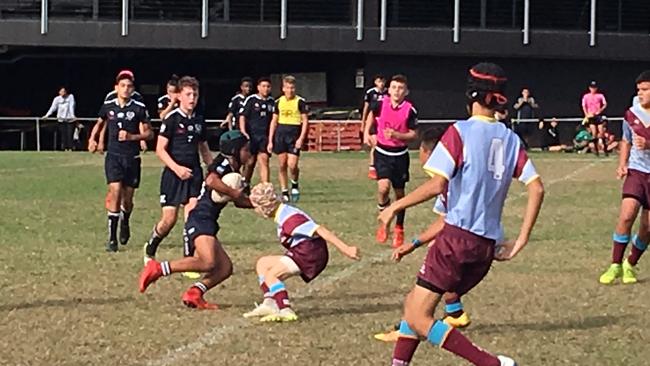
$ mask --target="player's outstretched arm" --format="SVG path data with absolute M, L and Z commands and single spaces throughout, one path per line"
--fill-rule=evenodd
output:
M 523 221 L 518 238 L 513 242 L 507 242 L 499 246 L 497 253 L 495 255 L 495 259 L 503 261 L 513 259 L 527 244 L 536 221 L 543 202 L 544 194 L 544 187 L 541 179 L 539 177 L 527 184 L 528 200 Z
M 442 229 L 444 226 L 444 216 L 440 215 L 433 223 L 429 225 L 425 231 L 419 234 L 415 241 L 411 243 L 405 243 L 401 246 L 393 251 L 391 258 L 398 262 L 404 257 L 411 253 L 416 249 L 426 243 L 433 241 L 437 235 Z
M 360 251 L 357 247 L 348 245 L 340 239 L 333 233 L 323 226 L 319 226 L 316 230 L 316 234 L 317 234 L 323 239 L 327 242 L 335 246 L 341 253 L 350 258 L 354 260 L 358 260 L 361 258 Z
M 433 175 L 431 179 L 428 180 L 413 191 L 408 194 L 404 197 L 396 201 L 387 208 L 380 214 L 378 219 L 381 225 L 388 226 L 397 212 L 408 208 L 429 200 L 442 193 L 447 185 L 447 179 L 439 175 Z

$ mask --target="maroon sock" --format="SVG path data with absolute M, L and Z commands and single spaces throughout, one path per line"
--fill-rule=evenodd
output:
M 290 305 L 288 294 L 286 290 L 282 290 L 277 292 L 272 296 L 276 302 L 277 305 L 280 310 L 291 306 Z
M 478 366 L 500 366 L 501 364 L 499 360 L 495 355 L 483 350 L 474 344 L 467 338 L 461 334 L 458 330 L 451 328 L 444 343 L 440 347 L 455 354 L 465 359 Z
M 270 293 L 269 288 L 263 281 L 260 285 L 260 287 L 264 295 L 264 298 L 270 298 L 272 297 Z
M 408 366 L 420 342 L 419 339 L 400 336 L 396 342 L 393 354 L 392 362 L 392 366 Z
M 628 261 L 630 265 L 635 266 L 644 252 L 645 251 L 640 249 L 635 245 L 633 245 L 631 251 L 629 258 L 628 256 Z
M 624 243 L 615 241 L 613 242 L 612 257 L 612 263 L 617 264 L 621 264 L 623 259 L 624 255 L 627 245 L 627 243 Z

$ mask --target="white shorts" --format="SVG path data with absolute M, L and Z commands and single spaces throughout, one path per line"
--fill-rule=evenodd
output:
M 297 275 L 301 273 L 301 271 L 297 265 L 294 261 L 294 260 L 289 257 L 285 255 L 286 256 L 282 256 L 280 260 L 285 266 L 288 270 L 291 275 Z

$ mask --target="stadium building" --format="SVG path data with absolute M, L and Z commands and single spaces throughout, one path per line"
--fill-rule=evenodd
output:
M 374 74 L 404 73 L 410 78 L 412 102 L 419 107 L 421 119 L 448 118 L 464 114 L 462 80 L 469 66 L 479 60 L 489 59 L 500 63 L 510 75 L 509 97 L 514 100 L 523 86 L 529 87 L 541 106 L 542 116 L 580 116 L 580 99 L 590 81 L 596 79 L 609 100 L 608 115 L 621 115 L 634 94 L 633 78 L 650 64 L 650 2 L 629 0 L 326 0 L 5 0 L 0 3 L 0 76 L 11 89 L 0 94 L 0 116 L 43 115 L 59 85 L 68 85 L 77 98 L 77 116 L 94 116 L 118 69 L 131 68 L 136 74 L 136 85 L 152 109 L 170 73 L 191 74 L 200 78 L 207 118 L 223 118 L 228 100 L 236 91 L 240 77 L 294 73 L 300 80 L 299 92 L 317 106 L 358 108 Z

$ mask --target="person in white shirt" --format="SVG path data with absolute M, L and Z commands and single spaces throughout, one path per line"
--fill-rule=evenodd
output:
M 67 151 L 71 151 L 73 147 L 73 135 L 75 128 L 75 123 L 76 118 L 75 113 L 75 100 L 73 95 L 69 93 L 66 87 L 60 87 L 58 94 L 53 100 L 50 108 L 47 113 L 43 116 L 43 119 L 49 118 L 55 111 L 58 123 L 58 130 L 61 137 L 61 149 Z

